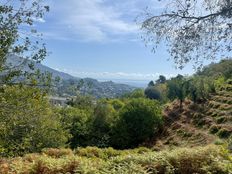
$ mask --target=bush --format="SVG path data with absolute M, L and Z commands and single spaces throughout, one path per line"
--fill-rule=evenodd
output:
M 126 105 L 122 109 L 119 114 L 119 119 L 116 124 L 113 128 L 113 134 L 111 138 L 111 144 L 113 147 L 120 148 L 129 148 L 138 146 L 141 143 L 155 135 L 162 125 L 162 121 L 161 110 L 159 103 L 156 101 L 145 99 L 139 98 L 141 99 L 133 99 Z
M 111 128 L 114 124 L 115 120 L 117 116 L 117 113 L 112 105 L 109 104 L 104 101 L 99 101 L 101 102 L 98 102 L 96 107 L 95 107 L 91 123 L 91 130 L 90 134 L 91 140 L 91 146 L 104 147 L 108 147 L 109 145 Z
M 70 107 L 66 107 L 68 108 L 62 108 L 58 111 L 61 116 L 61 121 L 63 126 L 71 135 L 71 136 L 68 141 L 70 146 L 72 149 L 77 147 L 78 146 L 87 146 L 89 143 L 90 126 L 91 126 L 90 122 L 91 118 L 91 111 L 76 108 Z
M 64 131 L 60 123 L 59 115 L 55 114 L 49 104 L 48 100 L 46 96 L 41 90 L 34 88 L 22 86 L 7 86 L 0 89 L 0 101 L 1 105 L 0 118 L 0 135 L 1 139 L 0 144 L 0 149 L 3 156 L 16 155 L 22 155 L 26 153 L 37 152 L 41 151 L 44 148 L 51 147 L 56 148 L 64 145 L 67 140 L 67 137 L 69 137 L 68 133 Z

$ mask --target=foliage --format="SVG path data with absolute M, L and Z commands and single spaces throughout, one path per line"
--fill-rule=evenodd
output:
M 150 99 L 155 99 L 163 103 L 167 102 L 167 81 L 165 76 L 161 75 L 160 74 L 158 81 L 157 79 L 155 84 L 153 81 L 149 82 L 148 86 L 147 87 L 144 92 L 145 96 Z
M 181 75 L 176 76 L 178 77 L 173 78 L 167 82 L 168 94 L 167 93 L 168 98 L 172 100 L 177 99 L 179 99 L 180 103 L 180 107 L 182 107 L 182 104 L 185 97 L 184 86 L 185 80 L 183 76 Z
M 232 59 L 230 58 L 226 59 L 221 60 L 219 63 L 211 63 L 210 65 L 206 66 L 200 71 L 197 72 L 197 75 L 209 77 L 211 77 L 215 79 L 221 78 L 222 77 L 226 80 L 230 78 L 232 78 Z
M 185 83 L 185 90 L 186 96 L 189 96 L 191 100 L 195 103 L 202 100 L 204 101 L 209 98 L 209 94 L 211 93 L 211 94 L 216 92 L 216 89 L 214 81 L 211 77 L 203 77 L 195 76 L 195 77 L 188 79 Z
M 22 86 L 5 86 L 0 89 L 0 131 L 0 146 L 4 149 L 1 155 L 5 156 L 12 155 L 21 155 L 30 152 L 39 152 L 42 148 L 51 147 L 56 147 L 63 146 L 67 139 L 68 135 L 62 128 L 60 123 L 60 119 L 58 115 L 54 114 L 49 104 L 45 94 L 38 89 Z
M 157 80 L 156 79 L 156 84 L 164 84 L 166 81 L 166 77 L 162 75 L 161 74 Z
M 152 81 L 151 80 L 148 84 L 148 87 L 154 87 L 155 85 L 156 84 Z
M 226 174 L 232 172 L 231 162 L 232 163 L 231 155 L 228 150 L 220 146 L 212 146 L 188 148 L 178 148 L 174 150 L 167 150 L 159 152 L 153 152 L 150 150 L 144 151 L 141 153 L 137 150 L 130 150 L 118 151 L 111 148 L 105 149 L 101 149 L 93 147 L 82 148 L 76 150 L 75 155 L 71 154 L 58 156 L 42 154 L 37 155 L 35 154 L 28 155 L 22 158 L 18 158 L 6 160 L 2 160 L 0 163 L 0 170 L 1 174 L 14 173 L 18 174 L 23 173 L 39 174 L 72 173 L 95 173 L 100 174 L 109 173 L 116 174 L 120 173 L 125 174 L 134 173 L 138 174 L 159 173 L 173 174 L 176 173 L 197 173 L 201 174 L 214 173 Z
M 232 2 L 229 0 L 219 0 L 215 1 L 203 0 L 169 0 L 164 2 L 166 5 L 161 13 L 157 14 L 148 10 L 141 16 L 142 24 L 141 29 L 145 32 L 144 37 L 146 44 L 153 44 L 153 50 L 155 51 L 158 44 L 165 43 L 171 56 L 180 69 L 188 62 L 193 61 L 197 67 L 197 65 L 201 65 L 204 60 L 214 60 L 230 53 L 232 49 L 231 47 L 232 29 L 231 25 L 232 9 Z
M 155 99 L 161 101 L 162 97 L 159 91 L 154 87 L 148 87 L 144 90 L 146 91 L 144 92 L 147 98 L 151 99 Z
M 123 97 L 124 98 L 145 98 L 144 91 L 141 89 L 136 89 L 134 90 L 130 93 L 125 94 Z
M 213 82 L 215 82 L 215 86 L 218 90 L 219 89 L 225 84 L 225 79 L 222 75 L 221 77 L 219 77 Z
M 111 99 L 106 102 L 111 105 L 112 105 L 112 106 L 116 112 L 117 111 L 118 111 L 125 106 L 125 103 L 118 99 Z
M 118 120 L 113 128 L 113 134 L 111 139 L 111 143 L 113 147 L 120 148 L 126 148 L 135 147 L 141 143 L 155 135 L 161 126 L 162 125 L 162 121 L 161 110 L 159 103 L 157 101 L 153 101 L 148 99 L 139 98 L 137 99 L 133 99 L 126 105 L 122 109 L 119 113 L 119 120 Z
M 20 69 L 21 65 L 27 64 L 27 59 L 30 59 L 39 62 L 45 58 L 47 54 L 46 50 L 45 45 L 40 43 L 41 39 L 41 35 L 37 33 L 35 27 L 36 20 L 43 18 L 44 14 L 49 11 L 49 6 L 44 5 L 43 1 L 39 0 L 34 0 L 30 1 L 26 0 L 19 0 L 15 1 L 7 0 L 3 0 L 0 4 L 0 37 L 0 72 L 5 72 L 1 74 L 0 82 L 5 83 L 11 81 L 14 77 L 19 76 L 24 74 Z M 6 58 L 12 55 L 22 56 L 25 58 L 27 58 L 18 65 L 13 65 L 6 63 Z M 31 61 L 29 65 L 28 63 L 28 68 L 32 70 L 34 69 L 33 63 Z M 26 76 L 29 72 L 25 72 Z
M 105 99 L 99 100 L 93 107 L 89 109 L 85 107 L 79 107 L 86 103 L 85 102 L 72 105 L 72 107 L 62 108 L 58 109 L 58 112 L 61 116 L 61 121 L 62 125 L 72 136 L 69 140 L 70 147 L 73 149 L 77 147 L 93 146 L 102 147 L 107 147 L 111 146 L 116 147 L 122 146 L 117 142 L 123 140 L 119 137 L 122 136 L 126 139 L 128 133 L 130 142 L 124 142 L 129 144 L 125 145 L 127 146 L 136 147 L 140 143 L 141 143 L 148 138 L 154 135 L 160 127 L 162 120 L 161 113 L 161 109 L 158 102 L 153 101 L 143 98 L 123 98 L 122 100 L 116 99 Z M 131 133 L 139 134 L 138 138 L 133 138 L 136 137 Z M 136 128 L 137 132 L 133 132 Z M 128 123 L 124 123 L 128 121 Z
M 111 128 L 115 123 L 115 121 L 117 117 L 117 113 L 114 108 L 113 106 L 106 102 L 102 101 L 101 101 L 97 103 L 97 105 L 94 110 L 91 127 L 91 144 L 100 147 L 108 147 L 109 145 L 110 136 Z
M 85 110 L 77 108 L 72 107 L 68 107 L 66 108 L 62 108 L 58 110 L 58 111 L 61 116 L 61 123 L 64 129 L 68 131 L 71 135 L 71 136 L 68 142 L 71 148 L 75 148 L 78 146 L 86 146 L 89 144 L 89 140 L 91 116 L 92 112 L 90 111 Z
M 81 95 L 77 95 L 77 96 L 71 99 L 67 102 L 67 104 L 73 107 L 86 110 L 92 110 L 94 107 L 94 99 L 93 97 L 88 95 L 86 96 Z

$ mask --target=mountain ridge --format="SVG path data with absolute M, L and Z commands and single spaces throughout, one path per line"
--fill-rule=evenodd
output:
M 34 71 L 29 68 L 28 64 L 32 63 L 34 64 L 34 68 L 35 70 L 39 69 L 42 73 L 48 72 L 51 73 L 53 78 L 58 77 L 61 79 L 57 86 L 55 87 L 54 91 L 54 95 L 63 96 L 72 96 L 76 95 L 78 89 L 82 95 L 92 95 L 97 98 L 109 98 L 118 97 L 135 89 L 137 88 L 135 87 L 130 85 L 117 83 L 110 81 L 99 82 L 97 79 L 91 78 L 82 78 L 76 77 L 64 72 L 58 71 L 40 63 L 33 62 L 32 60 L 27 60 L 14 55 L 10 55 L 7 60 L 7 64 L 12 66 L 16 66 L 22 64 L 25 60 L 26 64 L 25 62 L 21 67 L 22 72 L 23 71 L 32 72 Z M 80 84 L 81 82 L 81 87 L 77 88 Z

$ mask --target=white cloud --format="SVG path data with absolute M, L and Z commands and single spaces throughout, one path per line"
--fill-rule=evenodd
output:
M 139 26 L 135 22 L 136 17 L 144 10 L 146 6 L 155 6 L 156 8 L 160 6 L 159 3 L 154 4 L 153 0 L 127 0 L 129 1 L 121 0 L 71 0 L 67 1 L 59 0 L 53 0 L 53 5 L 51 2 L 51 12 L 49 12 L 53 14 L 54 29 L 58 29 L 58 31 L 53 31 L 59 33 L 56 35 L 65 35 L 65 37 L 75 38 L 79 41 L 93 41 L 102 42 L 107 41 L 130 40 L 134 40 L 139 37 Z
M 138 30 L 135 24 L 131 22 L 127 22 L 122 19 L 122 15 L 119 10 L 109 5 L 105 5 L 103 0 L 82 0 L 80 1 L 71 1 L 69 5 L 65 7 L 66 12 L 65 12 L 63 17 L 65 18 L 61 23 L 69 27 L 69 28 L 74 34 L 78 35 L 81 39 L 89 41 L 104 41 L 108 39 L 113 35 L 122 35 L 135 33 Z
M 45 23 L 46 22 L 45 19 L 41 18 L 33 18 L 34 21 L 40 23 Z

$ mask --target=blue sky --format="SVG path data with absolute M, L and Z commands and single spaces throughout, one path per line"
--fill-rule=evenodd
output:
M 191 64 L 182 70 L 175 69 L 175 65 L 172 61 L 168 61 L 169 56 L 164 46 L 160 46 L 155 54 L 151 52 L 151 48 L 145 46 L 141 39 L 141 32 L 138 25 L 135 21 L 136 17 L 142 13 L 148 5 L 154 13 L 159 13 L 165 5 L 165 0 L 160 2 L 156 0 L 66 0 L 49 0 L 48 3 L 51 9 L 44 19 L 39 19 L 36 25 L 39 31 L 43 33 L 45 42 L 48 49 L 51 53 L 43 63 L 44 64 L 55 69 L 66 72 L 79 77 L 88 77 L 111 80 L 117 79 L 142 80 L 155 80 L 161 74 L 168 77 L 173 76 L 179 73 L 184 74 L 191 74 L 194 72 Z

